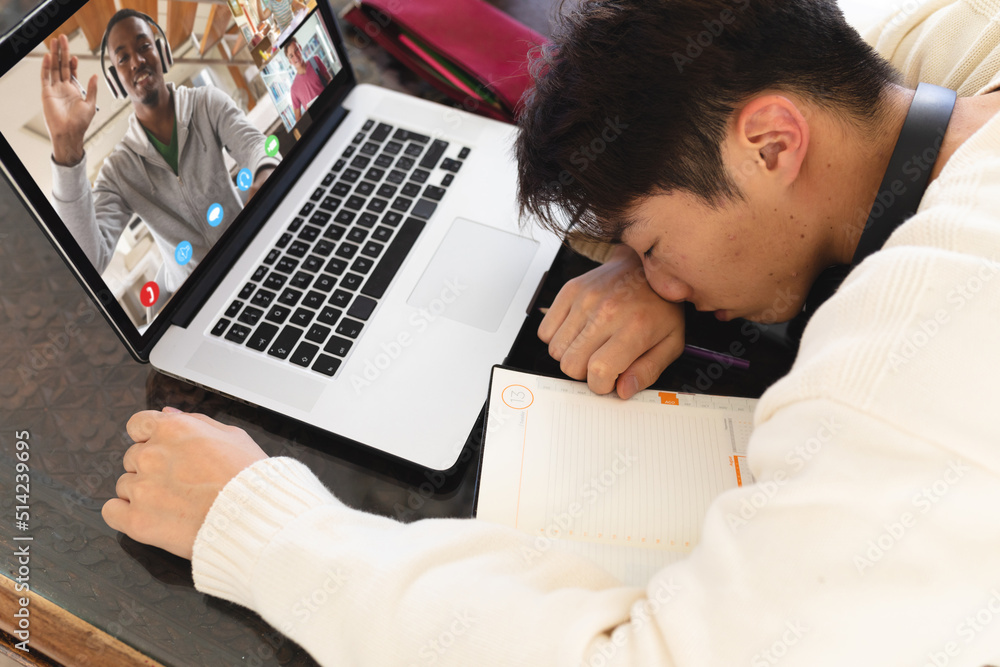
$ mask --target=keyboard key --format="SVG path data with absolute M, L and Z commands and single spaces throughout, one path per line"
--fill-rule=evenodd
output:
M 368 132 L 374 124 L 374 120 L 370 119 L 368 119 L 364 124 L 362 130 Z
M 302 304 L 303 306 L 314 309 L 319 309 L 322 305 L 325 299 L 325 295 L 322 293 L 314 290 L 310 290 L 303 299 Z
M 301 241 L 295 241 L 288 247 L 287 253 L 293 256 L 301 258 L 309 251 L 309 244 Z
M 446 190 L 442 188 L 430 185 L 425 188 L 423 195 L 425 198 L 435 201 L 440 201 L 446 192 Z
M 320 188 L 315 189 L 311 196 L 310 195 L 310 200 L 314 201 L 318 201 L 324 196 L 325 192 L 324 188 L 320 187 Z
M 253 293 L 253 292 L 256 287 L 253 283 L 246 283 L 238 295 L 239 298 L 245 300 L 249 298 Z
M 283 233 L 277 242 L 275 247 L 281 248 L 285 248 L 292 239 L 294 237 L 288 233 Z
M 381 180 L 385 174 L 385 170 L 372 167 L 365 175 L 365 179 L 375 182 L 377 182 Z
M 449 173 L 445 175 L 443 179 L 441 185 L 445 187 L 449 186 L 453 182 L 454 178 L 454 174 Z
M 302 330 L 292 326 L 285 326 L 274 342 L 268 350 L 268 354 L 277 358 L 284 359 L 288 357 L 302 333 Z
M 367 142 L 360 148 L 360 153 L 369 156 L 374 156 L 379 150 L 379 144 L 371 142 Z
M 243 311 L 239 317 L 239 321 L 251 326 L 256 325 L 258 321 L 263 314 L 263 311 L 252 307 L 247 306 Z
M 354 243 L 360 243 L 364 241 L 367 236 L 367 232 L 365 229 L 354 227 L 349 232 L 346 239 Z
M 340 357 L 345 357 L 348 353 L 353 344 L 353 341 L 348 339 L 333 335 L 324 347 L 324 351 L 331 353 Z
M 352 140 L 352 144 L 358 144 L 365 140 L 365 134 L 364 132 L 360 132 L 356 134 Z
M 416 143 L 411 143 L 406 146 L 404 153 L 405 155 L 413 157 L 419 157 L 425 148 L 421 145 Z
M 367 209 L 376 213 L 380 213 L 385 210 L 386 206 L 388 205 L 388 201 L 386 199 L 382 199 L 375 197 L 377 198 L 373 198 L 368 202 Z
M 299 233 L 297 238 L 310 243 L 318 237 L 321 231 L 321 229 L 312 225 L 305 225 Z
M 338 289 L 333 294 L 329 299 L 329 303 L 340 308 L 346 308 L 352 300 L 353 296 L 350 292 Z
M 346 259 L 352 259 L 359 247 L 356 245 L 344 242 L 340 244 L 336 251 L 336 256 Z
M 355 339 L 360 333 L 363 327 L 363 323 L 344 317 L 336 329 L 337 333 L 348 338 Z
M 449 158 L 445 158 L 439 167 L 442 169 L 453 173 L 457 173 L 461 167 L 463 163 Z
M 357 274 L 348 272 L 340 281 L 339 286 L 344 289 L 355 291 L 360 287 L 363 281 L 363 277 Z
M 275 248 L 270 251 L 264 260 L 264 263 L 269 265 L 272 264 L 280 257 L 281 253 L 279 249 Z
M 420 199 L 411 212 L 413 216 L 427 219 L 432 215 L 436 208 L 437 204 L 426 199 Z
M 225 313 L 226 317 L 232 318 L 236 316 L 239 312 L 243 305 L 244 305 L 242 301 L 236 300 L 228 307 Z
M 409 171 L 414 165 L 416 161 L 412 158 L 407 156 L 403 156 L 398 159 L 396 163 L 396 168 L 405 171 Z
M 310 203 L 305 203 L 300 211 L 299 215 L 303 217 L 307 217 L 315 209 L 314 204 Z
M 279 302 L 288 306 L 293 306 L 298 302 L 302 295 L 301 291 L 290 288 L 286 288 L 278 299 Z
M 371 140 L 379 143 L 384 142 L 391 132 L 393 127 L 385 123 L 380 123 L 371 134 L 370 138 Z
M 288 277 L 276 272 L 272 272 L 263 283 L 263 286 L 269 289 L 277 291 L 283 287 Z
M 429 172 L 421 169 L 417 169 L 411 174 L 410 179 L 415 182 L 421 184 L 425 183 L 429 177 Z
M 348 169 L 343 172 L 342 179 L 346 182 L 352 184 L 356 182 L 361 174 L 359 170 L 353 169 Z
M 251 336 L 246 347 L 259 351 L 264 351 L 278 330 L 277 326 L 266 321 L 261 323 Z
M 358 155 L 352 160 L 351 165 L 352 168 L 360 170 L 367 168 L 372 158 L 361 155 Z
M 402 212 L 406 212 L 412 204 L 413 200 L 405 197 L 400 196 L 395 199 L 392 204 L 391 208 L 397 211 Z
M 326 264 L 325 271 L 334 275 L 340 275 L 346 268 L 347 264 L 344 260 L 337 258 L 333 258 Z
M 391 170 L 386 178 L 387 182 L 398 185 L 402 183 L 406 177 L 406 173 L 398 170 Z
M 384 153 L 375 158 L 374 164 L 378 167 L 383 169 L 391 166 L 393 161 L 393 157 Z
M 268 272 L 268 266 L 262 265 L 257 268 L 253 275 L 252 273 L 251 280 L 256 282 L 260 282 Z
M 306 308 L 298 307 L 291 317 L 290 323 L 304 328 L 309 326 L 310 323 L 315 315 L 315 312 Z
M 324 238 L 334 241 L 339 241 L 343 236 L 347 228 L 334 224 L 330 224 L 324 233 Z M 354 217 L 352 213 L 350 217 Z
M 349 145 L 342 153 L 343 158 L 349 158 L 354 155 L 356 149 L 356 145 Z
M 318 346 L 311 343 L 302 342 L 298 346 L 295 351 L 290 357 L 290 361 L 295 364 L 307 368 L 318 351 Z
M 387 154 L 395 156 L 402 150 L 403 146 L 400 142 L 392 141 L 385 145 L 383 150 Z
M 312 280 L 312 275 L 302 271 L 298 271 L 289 283 L 293 287 L 303 290 L 307 288 Z
M 295 269 L 299 261 L 288 257 L 284 257 L 275 265 L 275 270 L 286 274 L 290 274 Z
M 336 223 L 337 222 L 342 224 L 347 225 L 351 224 L 356 216 L 355 211 L 341 210 L 334 219 Z
M 419 134 L 414 132 L 401 129 L 398 129 L 393 136 L 393 139 L 399 141 L 413 141 L 424 144 L 430 141 L 430 137 L 425 135 Z
M 324 343 L 332 328 L 318 324 L 313 324 L 307 332 L 305 338 L 318 343 Z
M 419 235 L 426 225 L 425 221 L 410 217 L 404 222 L 393 240 L 388 246 L 385 253 L 362 288 L 361 293 L 373 298 L 377 299 L 382 297 Z
M 470 148 L 468 147 L 463 147 L 460 152 L 458 156 L 458 158 L 463 160 L 467 158 L 470 153 Z
M 226 330 L 230 323 L 230 320 L 226 319 L 221 319 L 213 328 L 210 333 L 215 336 L 221 336 Z
M 332 242 L 325 240 L 320 240 L 312 250 L 317 254 L 326 257 L 330 255 L 334 248 L 334 244 Z
M 343 181 L 338 181 L 338 183 L 334 185 L 330 192 L 337 197 L 346 197 L 349 193 L 351 188 L 350 184 Z
M 315 225 L 321 228 L 327 224 L 331 218 L 331 214 L 323 211 L 314 212 L 309 221 L 310 223 Z
M 385 214 L 382 219 L 382 223 L 391 227 L 396 227 L 402 221 L 403 217 L 400 213 L 393 211 Z
M 342 199 L 330 196 L 331 197 L 326 197 L 320 205 L 321 209 L 328 211 L 332 213 L 336 212 L 338 208 L 342 203 Z
M 327 305 L 319 314 L 317 318 L 319 321 L 332 326 L 336 324 L 342 314 L 342 310 L 337 309 Z
M 336 372 L 341 364 L 341 360 L 325 354 L 320 354 L 312 368 L 314 370 L 330 377 L 334 376 Z
M 331 168 L 331 173 L 338 172 L 346 166 L 346 160 L 342 159 L 338 159 Z
M 327 274 L 321 274 L 313 284 L 313 288 L 327 293 L 335 286 L 337 282 L 336 278 Z
M 374 192 L 375 186 L 372 182 L 368 181 L 361 181 L 355 189 L 355 193 L 362 196 L 367 196 Z
M 351 270 L 358 273 L 366 273 L 371 269 L 374 264 L 373 260 L 365 257 L 357 257 L 351 265 Z
M 364 198 L 355 195 L 351 195 L 348 199 L 344 205 L 347 209 L 358 210 L 364 207 L 365 203 Z
M 279 324 L 283 323 L 288 317 L 291 312 L 289 308 L 279 305 L 274 305 L 269 311 L 265 317 L 265 319 Z
M 365 228 L 369 229 L 374 226 L 378 219 L 376 215 L 367 212 L 361 214 L 358 218 L 357 225 L 361 226 Z
M 377 195 L 387 199 L 392 198 L 396 191 L 397 191 L 397 187 L 391 184 L 385 183 L 378 188 Z M 419 193 L 419 187 L 418 190 Z
M 362 254 L 373 258 L 378 256 L 381 252 L 384 247 L 382 244 L 371 241 L 369 241 L 364 247 L 361 251 Z
M 309 255 L 303 263 L 302 268 L 307 271 L 315 273 L 319 271 L 322 266 L 323 260 L 315 255 Z
M 333 173 L 329 173 L 324 176 L 321 185 L 324 187 L 329 187 L 334 181 L 336 177 Z
M 260 288 L 254 295 L 251 304 L 261 308 L 267 308 L 271 303 L 275 297 L 275 293 Z
M 229 331 L 225 336 L 226 339 L 240 344 L 244 343 L 251 332 L 251 328 L 238 324 L 234 323 L 229 330 Z
M 418 184 L 412 182 L 408 182 L 402 189 L 401 194 L 409 198 L 415 198 L 420 194 L 421 190 L 421 186 Z
M 421 168 L 430 170 L 434 169 L 441 158 L 449 146 L 448 142 L 440 140 L 435 140 L 421 160 L 420 165 Z
M 348 316 L 363 320 L 367 320 L 371 315 L 377 304 L 376 300 L 363 296 L 359 296 L 354 301 L 347 313 Z
M 391 237 L 393 229 L 385 226 L 380 226 L 373 232 L 372 237 L 373 239 L 378 241 L 385 242 Z

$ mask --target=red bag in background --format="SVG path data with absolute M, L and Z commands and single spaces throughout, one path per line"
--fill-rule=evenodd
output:
M 544 37 L 483 0 L 361 0 L 342 14 L 344 18 L 435 87 L 460 103 L 466 110 L 499 120 L 513 122 L 521 109 L 521 96 L 532 85 L 528 72 L 528 55 L 530 50 L 546 42 Z

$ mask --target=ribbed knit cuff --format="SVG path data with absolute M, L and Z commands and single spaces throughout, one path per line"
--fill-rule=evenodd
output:
M 69 166 L 61 165 L 55 162 L 54 158 L 50 156 L 50 160 L 52 167 L 52 195 L 56 200 L 64 202 L 74 202 L 90 191 L 90 184 L 87 178 L 86 167 L 86 153 L 77 165 Z
M 195 586 L 199 591 L 252 608 L 251 577 L 261 553 L 278 532 L 303 513 L 315 507 L 328 504 L 341 504 L 305 465 L 291 458 L 277 457 L 260 461 L 242 471 L 226 485 L 215 501 L 198 533 L 193 549 L 192 568 Z

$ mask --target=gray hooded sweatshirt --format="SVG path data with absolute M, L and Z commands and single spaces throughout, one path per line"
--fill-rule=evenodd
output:
M 149 140 L 134 113 L 130 116 L 127 134 L 103 163 L 92 189 L 86 175 L 86 158 L 70 168 L 53 163 L 53 206 L 97 270 L 103 273 L 113 256 L 119 237 L 134 213 L 147 224 L 166 262 L 161 274 L 167 291 L 174 292 L 216 242 L 242 208 L 242 201 L 224 162 L 223 147 L 236 160 L 238 169 L 249 168 L 255 176 L 262 167 L 278 165 L 278 160 L 266 156 L 264 135 L 247 120 L 228 95 L 213 87 L 176 87 L 168 82 L 174 100 L 178 145 L 178 174 L 173 171 Z M 193 256 L 185 265 L 177 263 L 175 249 L 183 240 L 192 244 Z M 224 216 L 219 226 L 209 226 L 206 214 L 213 203 L 221 204 Z

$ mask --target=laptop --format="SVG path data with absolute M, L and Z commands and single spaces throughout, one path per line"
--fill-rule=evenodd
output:
M 228 152 L 219 201 L 156 204 L 178 216 L 169 232 L 132 213 L 139 205 L 120 205 L 121 230 L 106 234 L 104 256 L 96 257 L 86 210 L 53 198 L 52 146 L 44 125 L 39 77 L 48 40 L 82 9 L 92 22 L 97 9 L 77 0 L 57 0 L 40 6 L 0 42 L 0 96 L 23 100 L 0 117 L 0 156 L 6 178 L 134 358 L 152 364 L 158 371 L 322 429 L 425 468 L 444 470 L 454 465 L 480 413 L 493 364 L 503 362 L 560 244 L 555 236 L 519 222 L 513 155 L 515 127 L 382 88 L 357 83 L 330 7 L 323 0 L 296 14 L 291 24 L 265 26 L 237 0 L 228 4 L 259 68 L 265 92 L 243 117 L 265 137 L 265 150 L 277 166 L 244 207 L 224 204 L 237 196 L 242 204 L 254 176 Z M 92 189 L 105 163 L 124 142 L 133 105 L 125 95 L 114 98 L 115 68 L 77 30 L 69 38 L 69 52 L 77 56 L 81 98 L 93 73 L 99 75 L 96 113 L 84 140 L 87 181 Z M 171 55 L 162 29 L 150 28 L 176 96 L 183 86 L 234 86 L 201 62 L 196 47 L 185 42 Z M 149 145 L 143 163 L 151 191 L 141 193 L 144 201 L 162 195 L 167 164 Z M 186 150 L 212 150 L 202 129 L 179 138 L 181 172 Z M 177 225 L 189 225 L 192 242 L 177 239 Z

